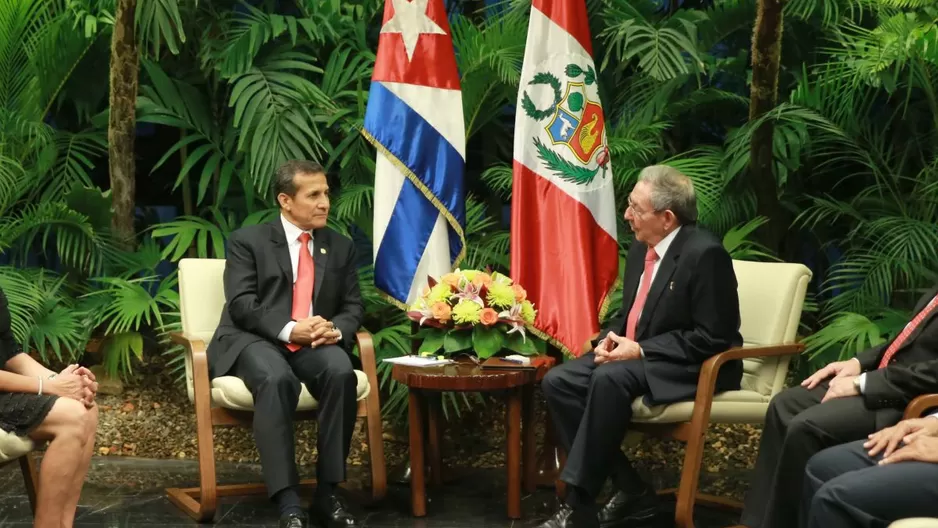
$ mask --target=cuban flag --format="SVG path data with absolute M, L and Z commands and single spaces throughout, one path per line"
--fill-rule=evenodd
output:
M 366 112 L 363 134 L 377 149 L 375 181 L 374 228 L 374 263 L 376 287 L 393 303 L 404 309 L 415 301 L 430 276 L 438 279 L 458 265 L 465 255 L 465 208 L 464 195 L 465 129 L 459 79 L 450 30 L 442 0 L 387 0 Z
M 511 230 L 511 274 L 514 281 L 524 287 L 538 311 L 532 332 L 551 341 L 567 354 L 579 355 L 583 344 L 597 331 L 618 276 L 618 254 L 615 201 L 604 114 L 599 95 L 585 0 L 533 0 L 516 109 Z

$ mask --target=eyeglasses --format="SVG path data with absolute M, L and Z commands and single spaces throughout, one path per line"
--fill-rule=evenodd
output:
M 635 206 L 635 204 L 631 196 L 627 197 L 628 208 L 631 209 L 634 214 L 640 216 L 644 215 L 646 211 L 644 211 Z

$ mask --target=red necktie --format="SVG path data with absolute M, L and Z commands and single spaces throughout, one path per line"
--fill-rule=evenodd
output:
M 645 258 L 644 265 L 644 272 L 638 292 L 628 315 L 625 335 L 629 340 L 634 340 L 637 324 L 647 298 L 652 278 L 655 263 L 659 258 L 653 247 L 648 247 Z
M 303 232 L 299 237 L 300 244 L 298 260 L 298 264 L 294 286 L 291 316 L 296 321 L 309 317 L 313 294 L 315 272 L 313 260 L 309 250 L 309 242 L 311 238 L 309 233 Z M 299 344 L 287 343 L 287 348 L 294 352 L 301 348 Z
M 936 295 L 911 321 L 893 341 L 887 349 L 882 358 L 878 368 L 885 368 L 898 350 L 919 325 L 938 305 L 938 295 Z

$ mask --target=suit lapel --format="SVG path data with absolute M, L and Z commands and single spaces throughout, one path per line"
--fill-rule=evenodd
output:
M 290 259 L 289 250 L 287 244 L 286 238 L 282 224 L 279 218 L 269 223 L 271 234 L 271 238 L 274 248 L 274 256 L 283 273 L 289 278 L 291 284 L 293 281 L 293 271 Z
M 652 318 L 654 311 L 674 272 L 683 246 L 691 230 L 689 226 L 683 228 L 677 233 L 661 263 L 649 290 L 635 334 L 637 338 L 643 335 Z
M 327 237 L 323 231 L 319 230 L 314 232 L 314 253 L 313 258 L 315 271 L 314 286 L 314 296 L 313 303 L 315 311 L 316 302 L 318 298 L 324 278 L 326 267 L 329 257 L 329 246 Z

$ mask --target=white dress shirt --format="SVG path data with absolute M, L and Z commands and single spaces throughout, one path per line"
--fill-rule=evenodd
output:
M 308 249 L 311 256 L 313 255 L 314 245 L 314 240 L 312 237 L 312 232 L 303 230 L 298 227 L 281 215 L 281 221 L 283 226 L 290 257 L 294 285 L 296 281 L 301 243 L 299 238 L 303 232 L 310 233 L 310 239 L 308 243 Z M 286 324 L 278 335 L 279 340 L 289 343 L 292 330 L 296 326 L 296 321 L 291 321 Z M 307 317 L 313 313 L 313 306 L 311 302 Z M 339 338 L 341 341 L 341 332 L 336 326 L 336 330 L 340 333 Z
M 669 248 L 677 234 L 680 230 L 682 226 L 678 226 L 675 230 L 670 233 L 665 237 L 656 245 L 653 248 L 658 257 L 653 266 L 651 280 L 649 283 L 649 290 L 652 283 Z M 643 281 L 645 273 L 643 272 L 639 281 L 639 285 L 636 291 L 636 297 Z M 640 320 L 643 311 L 640 311 L 637 320 Z M 644 357 L 644 351 L 640 348 L 641 357 Z

